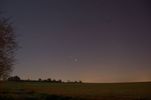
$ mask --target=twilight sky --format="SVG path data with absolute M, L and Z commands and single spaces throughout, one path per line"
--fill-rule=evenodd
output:
M 151 4 L 150 0 L 0 0 L 0 8 L 4 13 L 4 15 L 12 17 L 12 21 L 14 24 L 15 30 L 18 37 L 18 41 L 21 48 L 17 54 L 17 61 L 14 67 L 13 75 L 18 75 L 22 78 L 26 79 L 51 78 L 67 80 L 81 80 L 85 82 L 117 82 L 140 81 L 151 81 L 151 8 Z

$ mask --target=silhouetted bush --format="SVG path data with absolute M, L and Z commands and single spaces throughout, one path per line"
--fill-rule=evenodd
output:
M 37 80 L 41 82 L 43 80 L 40 78 Z
M 52 83 L 56 83 L 57 82 L 54 78 L 52 81 Z
M 18 76 L 12 76 L 7 79 L 9 81 L 14 81 L 27 82 L 44 82 L 57 83 L 82 83 L 82 81 L 73 81 L 67 80 L 69 81 L 65 82 L 60 79 L 58 80 L 49 78 L 44 80 L 40 78 L 38 80 L 34 80 L 26 79 L 28 80 L 23 80 Z
M 69 80 L 65 83 L 82 83 L 81 79 L 80 81 L 71 81 Z
M 9 81 L 20 81 L 21 80 L 20 77 L 16 76 L 11 76 L 13 77 L 9 77 L 8 80 Z
M 58 83 L 62 83 L 62 80 L 58 80 Z
M 77 83 L 83 83 L 81 80 Z
M 50 82 L 52 81 L 51 78 L 48 78 L 47 81 Z

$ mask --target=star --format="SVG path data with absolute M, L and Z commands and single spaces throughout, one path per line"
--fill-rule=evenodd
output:
M 79 61 L 78 58 L 74 58 L 74 62 L 78 62 Z

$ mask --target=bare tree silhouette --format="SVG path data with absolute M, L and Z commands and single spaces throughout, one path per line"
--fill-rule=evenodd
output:
M 13 28 L 11 24 L 10 22 L 9 24 L 9 20 L 5 18 L 0 15 L 0 80 L 2 80 L 3 78 L 3 80 L 7 78 L 12 70 L 12 67 L 14 63 L 13 64 L 14 60 L 14 55 L 17 48 L 16 38 L 14 33 Z

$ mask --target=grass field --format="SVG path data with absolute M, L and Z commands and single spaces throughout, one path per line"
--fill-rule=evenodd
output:
M 1 82 L 0 85 L 0 100 L 45 100 L 151 100 L 151 83 L 147 82 L 137 83 L 80 83 L 58 83 L 40 82 Z

